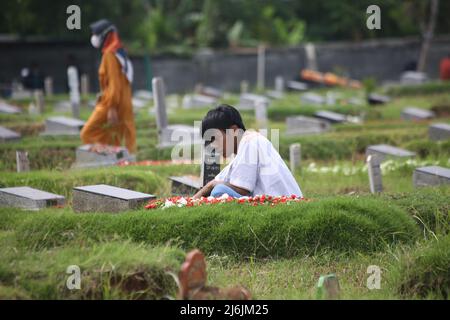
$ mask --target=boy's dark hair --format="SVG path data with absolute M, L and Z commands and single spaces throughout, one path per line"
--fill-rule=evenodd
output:
M 225 130 L 229 128 L 234 125 L 245 131 L 246 129 L 244 125 L 240 114 L 238 110 L 231 106 L 226 104 L 223 104 L 209 111 L 204 118 L 202 122 L 201 132 L 203 138 L 206 131 L 210 129 L 214 129 Z

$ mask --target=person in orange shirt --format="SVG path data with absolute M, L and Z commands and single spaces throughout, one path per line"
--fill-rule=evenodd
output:
M 446 58 L 442 59 L 440 65 L 440 79 L 443 80 L 449 81 L 450 79 L 450 53 Z
M 94 111 L 82 129 L 80 136 L 84 144 L 101 144 L 117 146 L 121 146 L 123 138 L 125 141 L 125 145 L 130 153 L 135 154 L 137 150 L 134 118 L 132 106 L 132 93 L 131 86 L 133 78 L 133 68 L 120 40 L 116 27 L 110 21 L 102 19 L 90 25 L 92 31 L 91 44 L 102 52 L 102 58 L 99 70 L 99 79 L 101 91 L 101 95 L 98 100 Z

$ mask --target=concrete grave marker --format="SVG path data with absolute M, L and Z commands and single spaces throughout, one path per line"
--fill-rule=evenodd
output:
M 382 184 L 382 174 L 380 164 L 381 166 L 381 162 L 379 157 L 373 155 L 369 155 L 366 160 L 368 172 L 370 188 L 371 193 L 377 193 L 382 192 L 383 189 Z
M 110 166 L 115 165 L 123 161 L 130 161 L 132 162 L 136 160 L 134 156 L 129 154 L 128 150 L 124 147 L 113 146 L 99 145 L 93 145 L 89 144 L 78 147 L 76 151 L 76 161 L 72 167 L 78 168 L 95 167 Z
M 212 87 L 208 86 L 204 86 L 200 84 L 201 85 L 196 86 L 195 93 L 201 95 L 211 97 L 216 99 L 220 99 L 224 96 L 224 92 L 222 90 Z
M 46 128 L 42 135 L 79 135 L 81 130 L 86 122 L 77 119 L 60 116 L 55 117 L 51 117 L 46 120 Z
M 4 142 L 20 140 L 21 136 L 20 134 L 6 128 L 2 126 L 0 126 L 0 142 Z
M 82 74 L 80 78 L 81 92 L 81 96 L 85 97 L 89 95 L 90 91 L 90 86 L 89 75 L 87 74 Z
M 46 77 L 44 80 L 45 95 L 50 98 L 53 97 L 54 90 L 53 89 L 53 79 L 50 77 Z
M 414 71 L 407 71 L 403 73 L 402 74 L 400 80 L 401 84 L 406 85 L 411 85 L 422 84 L 428 81 L 428 77 L 426 73 Z
M 285 89 L 285 85 L 284 78 L 281 76 L 277 76 L 275 79 L 275 90 L 268 91 L 267 94 L 270 98 L 279 99 L 283 98 Z
M 135 92 L 133 96 L 138 99 L 148 101 L 153 101 L 153 93 L 151 91 L 145 90 L 139 90 Z
M 14 106 L 13 106 L 2 101 L 0 101 L 0 113 L 3 114 L 18 114 L 22 113 L 22 109 L 18 107 Z
M 289 90 L 298 91 L 305 91 L 308 89 L 308 85 L 305 83 L 297 81 L 288 81 L 286 86 Z
M 450 184 L 450 169 L 438 166 L 430 166 L 426 167 L 416 168 L 413 174 L 413 182 L 414 186 L 418 187 L 423 186 L 433 186 L 445 184 Z
M 14 187 L 10 188 L 4 188 L 0 189 L 0 207 L 15 207 L 30 210 L 39 210 L 47 207 L 64 205 L 66 199 L 62 196 L 58 195 L 28 187 Z
M 210 108 L 214 107 L 217 102 L 217 99 L 210 96 L 203 95 L 199 94 L 195 94 L 193 95 L 185 95 L 182 102 L 183 108 L 187 109 L 198 108 L 206 108 L 206 107 Z
M 260 100 L 256 103 L 255 107 L 255 111 L 256 125 L 259 130 L 263 129 L 267 130 L 268 128 L 268 121 L 267 112 L 268 104 L 265 100 Z
M 315 47 L 316 46 L 312 43 L 307 43 L 304 48 L 305 48 L 306 60 L 306 67 L 307 69 L 317 71 L 318 69 L 317 61 L 317 57 Z
M 314 116 L 317 118 L 325 120 L 330 122 L 331 123 L 342 123 L 347 121 L 347 116 L 342 114 L 329 111 L 319 111 L 314 114 Z
M 16 166 L 17 172 L 27 172 L 30 170 L 30 166 L 28 156 L 28 152 L 24 151 L 16 151 Z
M 368 103 L 371 105 L 384 104 L 390 102 L 390 98 L 387 96 L 382 95 L 373 93 L 368 96 Z
M 309 92 L 310 93 L 306 93 L 301 96 L 301 100 L 304 104 L 317 105 L 321 105 L 325 104 L 326 100 L 325 98 L 320 95 L 315 93 Z
M 45 103 L 44 94 L 42 90 L 34 90 L 33 94 L 34 98 L 34 101 L 38 114 L 40 114 L 44 113 L 45 109 Z
M 153 79 L 152 84 L 153 88 L 154 102 L 156 114 L 156 120 L 158 131 L 159 143 L 158 147 L 162 148 L 176 145 L 184 142 L 183 139 L 180 143 L 180 137 L 188 138 L 190 144 L 197 144 L 201 142 L 200 132 L 197 128 L 185 125 L 168 125 L 165 95 L 164 83 L 162 78 L 157 77 Z
M 330 126 L 329 122 L 320 119 L 309 117 L 299 116 L 286 117 L 286 128 L 287 126 L 286 135 L 300 135 L 317 134 L 322 133 L 329 130 Z
M 79 118 L 80 114 L 80 100 L 79 81 L 78 72 L 76 67 L 71 66 L 67 68 L 68 84 L 70 92 L 70 100 L 72 108 L 72 116 L 75 118 Z
M 259 45 L 258 47 L 257 62 L 257 86 L 260 90 L 265 88 L 265 69 L 266 49 L 264 45 Z
M 107 212 L 114 213 L 136 209 L 138 209 L 148 202 L 148 201 L 156 198 L 154 195 L 142 193 L 107 185 L 102 184 L 100 185 L 77 187 L 73 189 L 73 210 L 78 213 L 83 212 Z
M 435 116 L 434 112 L 427 110 L 413 107 L 410 107 L 403 109 L 401 113 L 401 118 L 404 120 L 425 120 L 430 119 L 435 117 Z
M 290 171 L 294 174 L 297 168 L 300 166 L 301 162 L 301 144 L 299 143 L 295 143 L 297 144 L 291 144 L 289 147 Z
M 450 139 L 450 125 L 445 123 L 436 123 L 429 126 L 429 138 L 434 141 L 436 141 Z
M 380 161 L 383 161 L 386 157 L 401 158 L 408 158 L 415 157 L 415 153 L 407 150 L 384 144 L 379 144 L 381 145 L 372 145 L 366 148 L 366 156 L 371 155 L 378 157 Z
M 249 85 L 248 81 L 244 80 L 242 82 L 241 80 L 240 87 L 240 91 L 241 95 L 244 94 L 248 93 L 249 89 Z
M 132 105 L 134 110 L 139 110 L 147 106 L 148 101 L 144 100 L 134 97 L 132 99 Z
M 243 110 L 253 110 L 259 102 L 260 103 L 264 103 L 268 105 L 269 104 L 269 100 L 267 97 L 260 95 L 248 93 L 240 95 L 240 99 L 239 103 L 237 106 L 238 109 Z
M 340 287 L 338 279 L 336 275 L 334 274 L 328 274 L 330 275 L 321 276 L 319 279 L 317 286 L 317 299 L 321 299 L 332 300 L 339 299 L 340 293 Z

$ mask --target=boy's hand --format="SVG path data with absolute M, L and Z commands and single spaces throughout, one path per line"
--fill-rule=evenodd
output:
M 219 183 L 221 182 L 216 180 L 212 180 L 208 183 L 196 193 L 193 197 L 195 199 L 203 197 L 209 196 L 214 187 Z

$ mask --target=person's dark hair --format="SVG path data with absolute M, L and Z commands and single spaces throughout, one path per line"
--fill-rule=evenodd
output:
M 231 126 L 235 125 L 239 128 L 245 131 L 246 129 L 244 125 L 240 114 L 238 110 L 231 106 L 226 104 L 223 104 L 209 111 L 204 118 L 202 122 L 201 132 L 203 137 L 206 131 L 210 129 L 214 129 L 225 130 L 230 128 Z

